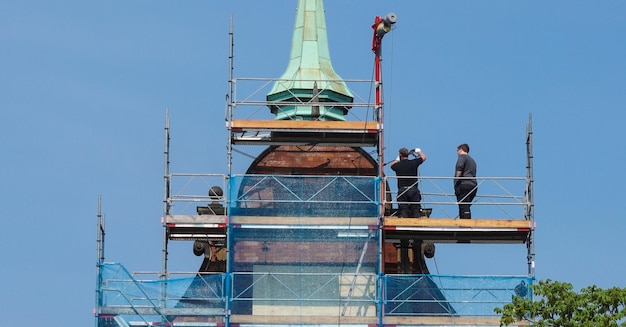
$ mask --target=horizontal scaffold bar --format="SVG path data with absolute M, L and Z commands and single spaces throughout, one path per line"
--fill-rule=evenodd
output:
M 225 312 L 223 308 L 157 308 L 149 306 L 142 307 L 134 306 L 104 306 L 99 308 L 99 315 L 160 315 L 167 316 L 165 315 L 178 316 L 222 316 Z
M 378 133 L 380 125 L 376 122 L 356 121 L 316 121 L 294 120 L 234 120 L 229 122 L 227 127 L 234 131 L 250 131 L 254 130 L 261 131 L 274 130 L 297 131 L 297 130 L 316 131 L 322 130 L 327 131 L 366 133 Z

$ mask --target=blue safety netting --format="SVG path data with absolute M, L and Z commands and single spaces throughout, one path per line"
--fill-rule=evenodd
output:
M 341 316 L 376 315 L 377 280 L 379 245 L 379 229 L 370 229 L 366 226 L 343 227 L 331 226 L 291 226 L 291 228 L 233 228 L 230 234 L 231 249 L 230 256 L 232 273 L 232 314 L 287 315 L 320 315 Z
M 379 216 L 380 200 L 380 179 L 375 177 L 345 176 L 315 176 L 248 175 L 244 176 L 233 176 L 230 181 L 230 187 L 231 193 L 229 194 L 231 215 L 250 216 L 333 217 L 375 217 Z
M 224 284 L 225 274 L 199 275 L 185 278 L 150 280 L 140 280 L 131 275 L 120 263 L 107 263 L 100 266 L 99 305 L 111 308 L 147 309 L 164 308 L 216 308 L 223 309 L 225 305 Z M 143 312 L 151 312 L 149 309 Z
M 465 317 L 478 316 L 494 316 L 494 308 L 501 307 L 511 302 L 514 296 L 518 296 L 530 298 L 531 294 L 529 287 L 533 278 L 521 276 L 453 276 L 431 275 L 387 275 L 382 277 L 384 293 L 385 314 L 389 316 L 411 316 L 428 315 L 461 316 Z
M 530 287 L 533 281 L 532 277 L 516 276 L 456 276 L 434 275 L 379 275 L 372 264 L 337 265 L 275 264 L 271 265 L 255 264 L 249 265 L 250 270 L 216 275 L 149 281 L 136 280 L 121 264 L 102 264 L 100 271 L 100 283 L 98 288 L 100 312 L 122 316 L 141 316 L 145 320 L 180 321 L 181 317 L 201 316 L 224 317 L 228 298 L 231 314 L 275 316 L 294 316 L 321 315 L 355 317 L 370 317 L 379 315 L 381 308 L 383 316 L 497 317 L 493 309 L 510 303 L 514 296 L 532 298 Z M 225 290 L 225 282 L 232 286 Z

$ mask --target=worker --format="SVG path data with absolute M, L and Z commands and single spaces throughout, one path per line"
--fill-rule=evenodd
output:
M 417 218 L 422 216 L 421 211 L 421 195 L 418 186 L 418 168 L 426 159 L 426 155 L 418 148 L 411 149 L 410 151 L 406 148 L 400 148 L 398 157 L 391 163 L 391 169 L 394 170 L 398 178 L 398 194 L 397 199 L 399 207 L 398 212 L 398 217 L 412 217 Z M 412 159 L 409 159 L 409 155 L 416 156 Z
M 468 144 L 464 143 L 457 147 L 457 152 L 458 158 L 455 167 L 454 189 L 459 209 L 459 218 L 464 219 L 471 219 L 471 213 L 470 206 L 477 192 L 477 184 L 476 177 L 477 165 L 473 158 L 468 155 L 470 149 Z

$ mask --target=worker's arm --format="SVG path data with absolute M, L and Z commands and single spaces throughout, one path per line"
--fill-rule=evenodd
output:
M 424 152 L 420 150 L 419 152 L 416 152 L 418 156 L 423 160 L 421 161 L 426 161 L 426 157 L 427 158 Z
M 399 162 L 400 161 L 400 157 L 398 156 L 391 162 L 391 166 L 392 166 Z
M 426 161 L 426 156 L 424 152 L 419 148 L 414 148 L 416 149 L 411 149 L 410 153 L 420 157 L 423 160 L 421 161 Z
M 463 176 L 462 175 L 465 163 L 465 158 L 463 157 L 459 157 L 455 166 L 455 176 L 454 183 L 455 189 L 461 182 L 462 180 L 458 178 Z

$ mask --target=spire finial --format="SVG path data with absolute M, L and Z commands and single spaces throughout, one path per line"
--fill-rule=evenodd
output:
M 353 96 L 341 78 L 334 70 L 331 63 L 328 45 L 324 8 L 322 0 L 299 0 L 288 67 L 267 96 L 267 100 L 273 102 L 294 102 L 298 103 L 317 102 L 342 102 L 344 106 L 334 106 L 330 105 L 320 106 L 308 106 L 280 105 L 270 106 L 270 110 L 276 115 L 276 119 L 325 120 L 343 120 L 349 108 L 344 104 L 353 102 Z

